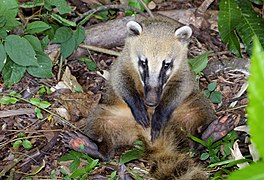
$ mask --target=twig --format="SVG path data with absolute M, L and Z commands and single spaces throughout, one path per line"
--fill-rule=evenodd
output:
M 217 112 L 218 115 L 220 113 L 233 111 L 235 110 L 244 108 L 248 106 L 249 105 L 243 105 L 239 106 L 236 107 L 232 108 L 231 108 L 221 111 Z
M 204 14 L 208 8 L 214 1 L 215 0 L 204 0 L 202 4 L 198 7 L 197 11 L 202 14 Z
M 63 59 L 62 55 L 61 55 L 59 63 L 59 68 L 57 78 L 58 82 L 60 80 L 61 76 L 62 67 Z
M 94 51 L 99 52 L 110 55 L 116 56 L 120 56 L 121 53 L 111 50 L 110 50 L 103 48 L 98 47 L 90 45 L 80 44 L 79 47 L 87 49 Z
M 17 130 L 11 129 L 13 130 L 0 130 L 3 132 L 20 132 L 29 133 L 33 133 L 48 132 L 62 132 L 65 130 L 61 129 L 51 129 L 47 130 L 49 129 L 39 130 L 29 130 L 23 129 Z
M 150 16 L 152 18 L 154 18 L 154 15 L 153 14 L 146 4 L 143 0 L 140 0 L 140 2 L 144 7 L 147 12 Z
M 22 109 L 12 110 L 1 111 L 0 118 L 8 117 L 13 116 L 28 114 L 30 114 L 35 113 L 34 109 L 30 108 L 20 108 Z
M 144 16 L 146 15 L 141 11 L 135 8 L 129 6 L 123 5 L 103 5 L 105 6 L 100 6 L 94 9 L 92 9 L 84 13 L 78 17 L 73 20 L 74 22 L 78 22 L 79 21 L 85 17 L 96 12 L 106 10 L 112 9 L 127 10 L 131 10 L 136 12 Z

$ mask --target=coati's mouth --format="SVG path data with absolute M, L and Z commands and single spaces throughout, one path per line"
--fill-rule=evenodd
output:
M 159 104 L 162 91 L 163 90 L 159 87 L 155 87 L 145 86 L 144 91 L 144 102 L 146 106 L 153 107 L 157 106 Z

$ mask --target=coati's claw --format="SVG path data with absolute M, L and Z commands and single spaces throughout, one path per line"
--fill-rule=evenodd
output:
M 98 158 L 102 160 L 104 160 L 105 159 L 102 154 L 98 151 L 98 149 L 97 145 L 90 140 L 90 139 L 79 132 L 72 131 L 74 132 L 66 132 L 62 134 L 61 133 L 62 140 L 65 145 L 66 146 L 79 152 L 82 152 L 87 154 L 93 158 Z M 83 146 L 85 147 L 82 149 L 80 148 L 82 143 Z
M 149 121 L 147 114 L 147 112 L 143 110 L 142 111 L 138 111 L 137 114 L 136 112 L 134 116 L 136 121 L 145 128 L 148 128 L 150 126 Z

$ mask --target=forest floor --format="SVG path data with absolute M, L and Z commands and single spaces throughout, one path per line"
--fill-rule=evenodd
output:
M 0 104 L 0 178 L 19 179 L 30 176 L 34 179 L 49 179 L 54 176 L 59 179 L 65 177 L 61 169 L 62 168 L 69 174 L 69 168 L 72 161 L 57 161 L 61 156 L 70 151 L 61 141 L 59 134 L 71 130 L 82 129 L 85 124 L 85 118 L 89 115 L 89 110 L 96 106 L 100 98 L 105 81 L 105 79 L 95 71 L 89 70 L 84 62 L 73 56 L 65 61 L 60 72 L 59 64 L 54 64 L 53 69 L 53 77 L 50 79 L 39 79 L 26 74 L 22 80 L 11 87 L 7 88 L 4 84 L 3 80 L 0 76 L 0 92 L 5 95 L 14 90 L 22 95 L 21 99 L 16 103 L 12 105 L 6 105 Z M 217 28 L 212 26 L 218 23 L 205 21 L 208 23 L 206 28 L 196 28 L 189 47 L 189 57 L 192 58 L 207 51 L 212 51 L 209 55 L 209 64 L 200 78 L 200 88 L 203 90 L 207 89 L 208 84 L 212 82 L 216 82 L 217 86 L 215 90 L 221 92 L 222 96 L 222 102 L 214 105 L 217 116 L 221 119 L 224 117 L 235 117 L 232 122 L 232 126 L 244 125 L 246 121 L 245 110 L 248 102 L 246 94 L 248 71 L 245 67 L 248 63 L 248 57 L 244 54 L 243 59 L 238 59 L 230 53 L 220 39 Z M 168 11 L 172 10 L 197 8 L 201 5 L 203 1 L 173 1 L 169 2 L 161 0 L 156 2 L 156 7 L 151 11 Z M 102 163 L 90 172 L 89 179 L 107 179 L 112 172 L 119 169 L 118 163 L 119 155 L 117 155 L 116 160 L 106 163 Z M 90 51 L 88 56 L 96 63 L 97 70 L 101 72 L 109 70 L 113 62 L 117 59 L 116 56 Z M 149 164 L 143 159 L 139 159 L 126 164 L 126 168 L 141 176 L 144 179 L 150 179 L 148 172 Z M 35 97 L 49 102 L 51 105 L 47 111 L 42 111 L 43 118 L 41 120 L 37 118 L 33 105 L 28 102 L 31 97 Z M 50 93 L 46 93 L 46 87 L 52 88 L 61 83 L 72 84 L 75 88 L 80 86 L 84 92 L 73 92 L 68 89 L 63 89 Z M 73 1 L 68 0 L 70 5 L 81 14 L 90 9 L 92 1 L 86 4 L 86 1 L 79 0 Z M 33 147 L 28 150 L 22 147 L 14 148 L 13 145 L 19 138 L 23 140 L 29 140 Z M 91 25 L 95 25 L 101 21 L 93 17 L 85 27 L 87 30 Z M 218 12 L 218 6 L 216 1 L 207 9 Z M 125 14 L 116 9 L 116 13 L 115 17 L 122 18 Z M 239 145 L 245 149 L 248 146 L 242 140 Z M 123 47 L 112 47 L 112 50 L 120 51 Z M 58 73 L 62 73 L 63 79 L 58 79 Z M 208 170 L 213 174 L 218 168 Z M 71 123 L 65 123 L 63 119 L 68 119 Z M 17 135 L 22 133 L 26 134 L 25 137 Z M 208 162 L 203 161 L 203 164 L 208 165 Z M 94 4 L 98 1 L 94 0 Z

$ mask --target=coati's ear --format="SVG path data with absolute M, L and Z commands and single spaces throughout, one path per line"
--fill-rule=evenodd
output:
M 191 36 L 192 34 L 192 29 L 188 26 L 184 26 L 182 27 L 181 27 L 175 31 L 175 35 L 179 40 L 184 41 L 188 40 Z
M 127 26 L 127 29 L 130 35 L 140 35 L 142 31 L 142 26 L 138 23 L 135 21 L 129 21 L 126 26 Z

